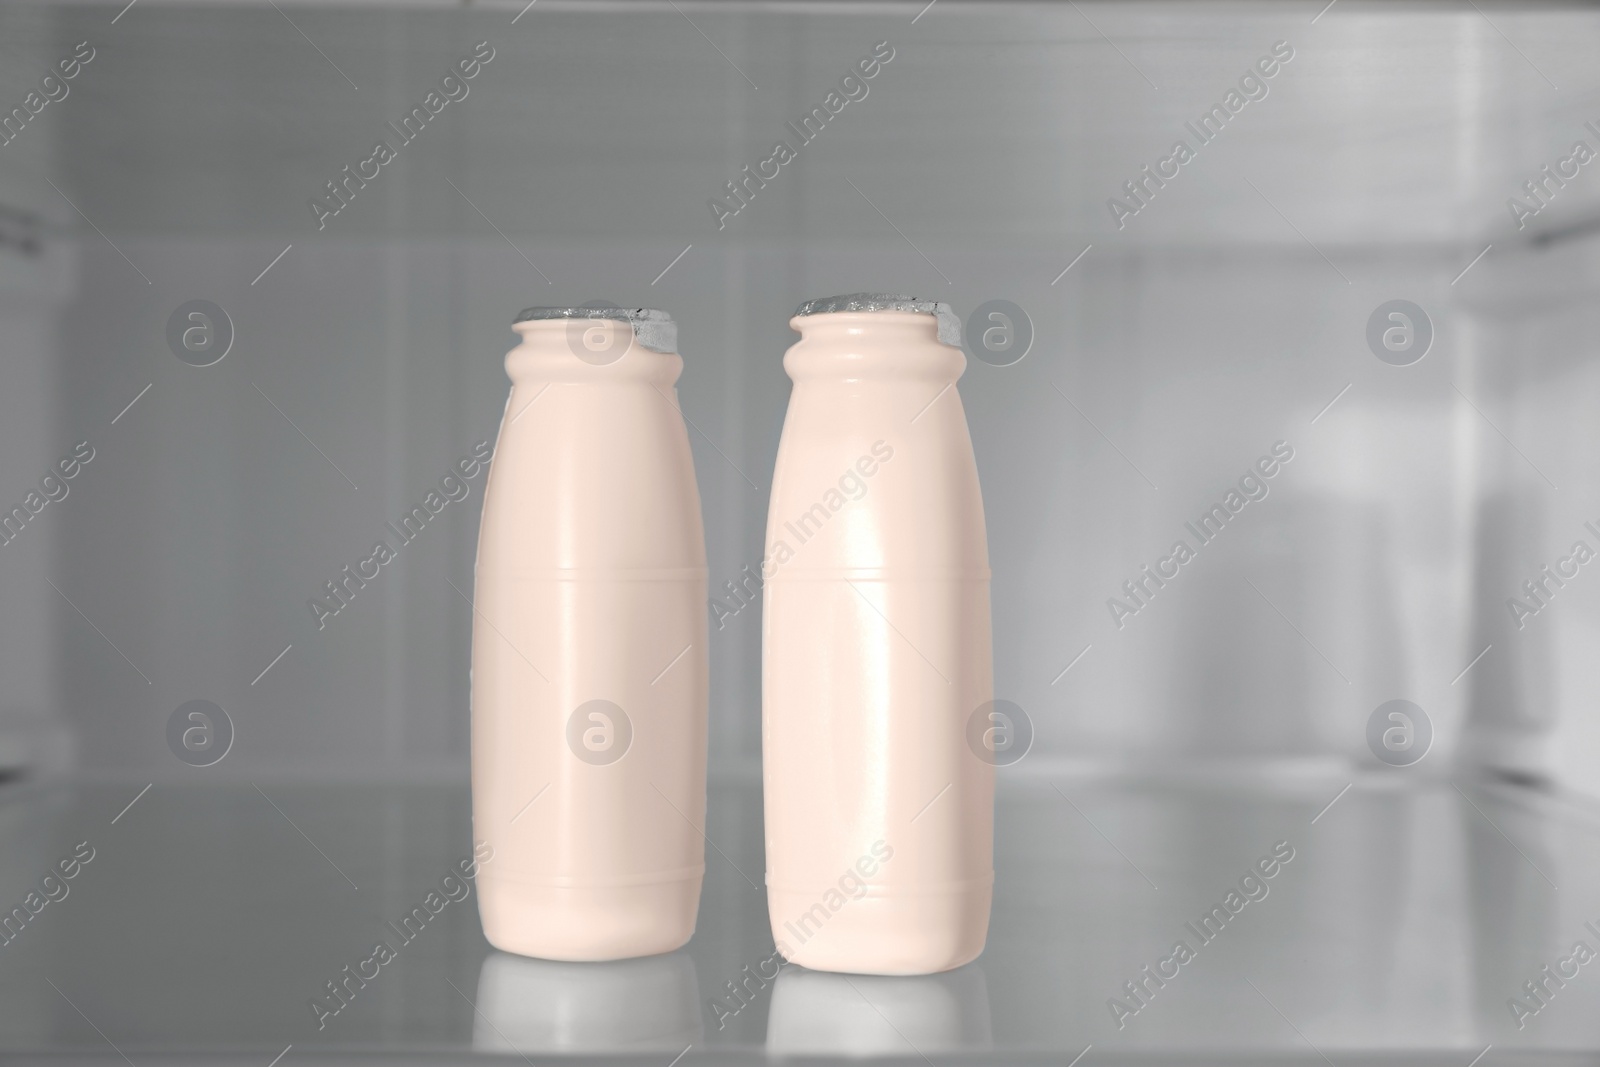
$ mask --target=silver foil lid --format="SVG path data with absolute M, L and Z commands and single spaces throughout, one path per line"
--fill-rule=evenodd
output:
M 934 315 L 937 321 L 939 342 L 955 347 L 961 347 L 961 324 L 950 305 L 942 302 L 924 301 L 906 295 L 861 292 L 811 300 L 801 303 L 794 313 L 794 317 L 845 312 L 900 311 Z
M 607 320 L 631 323 L 636 338 L 643 347 L 663 354 L 677 354 L 677 327 L 669 313 L 657 309 L 639 308 L 621 308 L 605 305 L 569 307 L 532 307 L 524 309 L 516 316 L 514 323 L 563 319 L 580 320 Z

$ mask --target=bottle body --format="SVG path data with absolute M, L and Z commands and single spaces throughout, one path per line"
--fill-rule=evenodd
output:
M 693 932 L 703 872 L 707 679 L 706 566 L 699 500 L 687 435 L 673 386 L 683 366 L 679 356 L 628 343 L 624 355 L 602 361 L 580 357 L 572 323 L 558 319 L 518 323 L 524 341 L 505 358 L 513 384 L 488 478 L 476 573 L 472 689 L 473 835 L 495 849 L 479 876 L 479 907 L 487 940 L 504 951 L 558 960 L 606 960 L 662 953 L 683 945 Z M 624 321 L 586 329 L 630 330 Z
M 769 908 L 775 942 L 787 959 L 813 969 L 882 974 L 934 973 L 962 965 L 982 952 L 992 892 L 993 761 L 967 744 L 967 723 L 993 698 L 987 548 L 975 461 L 955 381 L 966 364 L 960 350 L 939 342 L 932 314 L 880 310 L 800 316 L 790 322 L 803 335 L 784 358 L 794 385 L 779 448 L 764 561 L 763 748 Z

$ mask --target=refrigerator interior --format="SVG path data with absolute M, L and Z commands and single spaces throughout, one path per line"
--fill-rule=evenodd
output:
M 0 529 L 0 909 L 20 904 L 81 841 L 96 857 L 0 951 L 0 1054 L 18 1061 L 318 1060 L 605 1057 L 655 1064 L 847 1057 L 974 1062 L 1261 1061 L 1580 1062 L 1600 1048 L 1596 979 L 1574 944 L 1600 949 L 1600 658 L 1600 420 L 1600 165 L 1600 10 L 1581 4 L 1295 2 L 270 4 L 140 1 L 0 7 L 0 14 Z M 314 1002 L 471 847 L 466 784 L 473 567 L 481 478 L 331 617 L 314 602 L 500 424 L 518 309 L 600 301 L 670 310 L 686 368 L 677 386 L 699 476 L 712 586 L 708 873 L 696 939 L 680 953 L 612 965 L 554 964 L 493 952 L 470 905 L 453 905 L 330 1019 Z M 993 577 L 995 688 L 1029 743 L 999 774 L 995 911 L 986 955 L 951 974 L 904 980 L 761 970 L 772 954 L 762 884 L 759 567 L 796 304 L 861 290 L 947 301 L 964 320 L 969 366 L 959 382 L 982 479 Z M 175 757 L 168 728 L 180 706 L 201 699 L 226 715 L 226 756 L 201 768 Z M 1295 858 L 1211 940 L 1184 933 L 1282 841 Z M 1164 982 L 1145 977 L 1182 937 L 1198 951 Z

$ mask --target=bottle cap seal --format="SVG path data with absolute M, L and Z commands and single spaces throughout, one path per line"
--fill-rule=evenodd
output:
M 961 323 L 948 303 L 919 300 L 912 296 L 884 293 L 861 292 L 811 300 L 801 304 L 794 313 L 794 317 L 846 312 L 896 311 L 929 314 L 936 318 L 938 326 L 938 338 L 941 343 L 959 348 L 961 344 Z
M 514 323 L 565 319 L 572 320 L 607 320 L 631 323 L 636 338 L 643 347 L 663 354 L 677 354 L 677 327 L 670 314 L 662 310 L 643 308 L 622 308 L 601 304 L 587 306 L 565 307 L 531 307 L 523 309 L 515 318 Z

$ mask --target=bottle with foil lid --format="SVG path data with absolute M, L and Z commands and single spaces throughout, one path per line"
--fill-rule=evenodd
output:
M 992 701 L 992 660 L 986 535 L 975 459 L 956 381 L 965 368 L 957 320 L 946 305 L 893 295 L 856 294 L 803 304 L 789 323 L 801 336 L 783 358 L 793 386 L 777 455 L 764 558 L 763 743 L 768 898 L 773 937 L 784 958 L 812 969 L 877 974 L 925 974 L 956 968 L 979 955 L 985 943 L 992 891 L 993 757 L 967 743 L 969 723 Z
M 593 308 L 529 308 L 513 326 L 523 339 L 504 360 L 512 385 L 487 483 L 477 558 L 472 667 L 472 784 L 474 837 L 494 847 L 478 876 L 480 916 L 489 943 L 505 951 L 556 960 L 606 960 L 668 952 L 693 934 L 703 873 L 708 655 L 706 561 L 698 488 L 674 385 L 682 370 L 672 319 L 660 310 Z

